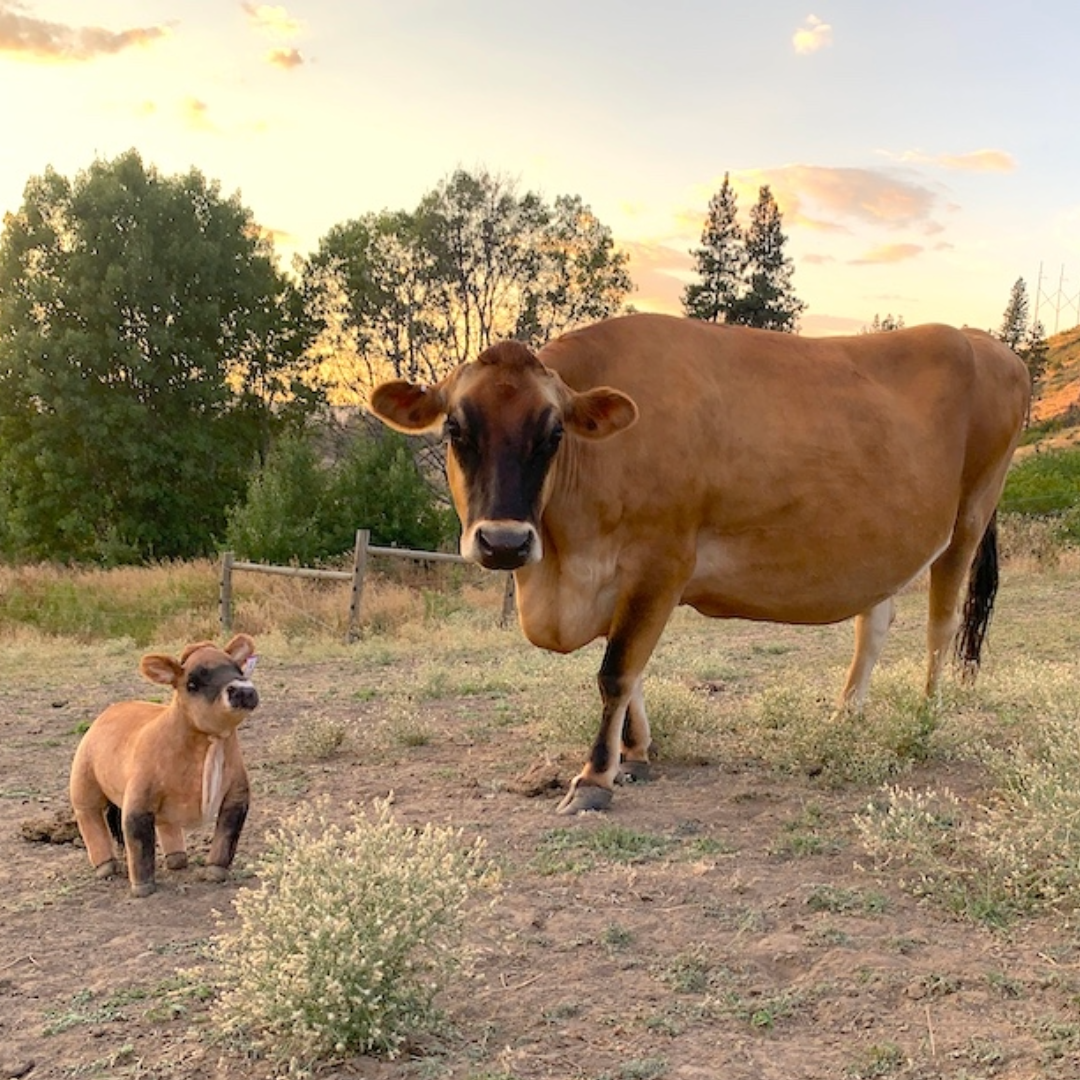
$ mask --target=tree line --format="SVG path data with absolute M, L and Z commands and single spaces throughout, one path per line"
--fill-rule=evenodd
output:
M 349 549 L 354 528 L 370 526 L 376 543 L 430 548 L 449 541 L 455 526 L 440 489 L 439 464 L 393 433 L 354 417 L 345 438 L 332 438 L 331 405 L 363 405 L 372 386 L 391 376 L 432 382 L 498 339 L 517 338 L 535 347 L 567 330 L 626 310 L 633 283 L 609 230 L 575 194 L 546 199 L 486 170 L 453 172 L 409 210 L 382 210 L 335 225 L 287 273 L 247 206 L 196 170 L 164 176 L 132 150 L 110 161 L 98 160 L 71 179 L 50 168 L 27 182 L 20 208 L 5 217 L 0 242 L 0 559 L 94 561 L 107 564 L 208 555 L 226 542 L 250 558 L 318 560 Z M 743 229 L 728 176 L 710 201 L 682 308 L 688 317 L 795 332 L 805 304 L 795 295 L 781 216 L 770 189 L 764 185 Z M 873 330 L 903 325 L 889 316 Z
M 453 173 L 409 211 L 382 211 L 334 226 L 289 274 L 279 268 L 269 239 L 243 204 L 197 171 L 164 176 L 132 150 L 111 161 L 96 160 L 71 180 L 50 168 L 28 181 L 19 210 L 6 216 L 0 243 L 0 558 L 121 562 L 210 554 L 224 536 L 230 519 L 238 536 L 249 536 L 284 476 L 303 474 L 307 497 L 319 489 L 317 520 L 327 538 L 341 533 L 332 523 L 372 509 L 388 475 L 396 477 L 397 502 L 374 527 L 377 542 L 415 542 L 410 523 L 431 543 L 438 517 L 409 507 L 428 479 L 408 454 L 411 479 L 392 435 L 373 457 L 324 442 L 308 454 L 298 449 L 332 401 L 362 402 L 371 384 L 392 376 L 433 380 L 497 339 L 513 336 L 536 346 L 552 335 L 620 311 L 631 289 L 626 255 L 616 249 L 610 231 L 576 195 L 546 200 L 486 171 Z M 326 462 L 372 489 L 362 512 L 322 467 Z

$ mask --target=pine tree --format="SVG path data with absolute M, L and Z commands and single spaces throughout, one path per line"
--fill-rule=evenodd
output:
M 724 321 L 732 306 L 744 290 L 744 277 L 746 266 L 746 252 L 742 230 L 737 223 L 737 200 L 726 172 L 721 188 L 710 200 L 707 215 L 701 236 L 701 247 L 691 250 L 699 281 L 686 286 L 682 299 L 684 315 L 712 322 Z
M 894 316 L 890 313 L 883 318 L 876 312 L 872 322 L 868 327 L 864 326 L 860 331 L 860 334 L 887 332 L 903 329 L 905 325 L 904 320 L 902 316 Z
M 760 187 L 758 203 L 752 208 L 750 225 L 745 236 L 749 290 L 736 300 L 729 311 L 727 321 L 744 325 L 787 332 L 796 332 L 799 316 L 807 305 L 795 296 L 792 281 L 794 268 L 792 260 L 784 254 L 785 237 L 781 229 L 781 215 L 768 184 Z
M 1016 351 L 1027 367 L 1033 388 L 1037 385 L 1045 373 L 1048 362 L 1049 346 L 1042 323 L 1035 319 L 1025 334 L 1023 343 Z M 1031 402 L 1029 402 L 1027 422 L 1031 420 Z
M 1000 340 L 1015 351 L 1021 352 L 1028 333 L 1029 307 L 1025 280 L 1021 277 L 1013 284 L 1008 303 L 1004 313 L 1002 323 L 997 335 Z

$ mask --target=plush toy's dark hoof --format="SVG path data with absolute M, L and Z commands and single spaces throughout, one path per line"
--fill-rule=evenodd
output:
M 111 858 L 105 861 L 93 869 L 96 877 L 103 880 L 114 876 L 120 871 L 116 860 Z
M 609 809 L 614 795 L 609 789 L 590 784 L 581 784 L 575 779 L 566 796 L 559 805 L 556 812 L 561 815 L 571 815 L 587 811 L 604 811 Z
M 616 783 L 640 783 L 649 781 L 651 777 L 651 764 L 646 761 L 636 761 L 628 760 L 621 763 L 619 772 L 616 778 Z

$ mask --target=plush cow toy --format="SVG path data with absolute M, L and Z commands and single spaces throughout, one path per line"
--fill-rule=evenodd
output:
M 253 639 L 239 633 L 222 650 L 208 641 L 187 646 L 180 659 L 149 653 L 141 659 L 140 672 L 151 682 L 175 688 L 170 704 L 131 701 L 110 705 L 91 725 L 77 749 L 71 771 L 70 794 L 78 826 L 97 876 L 105 879 L 119 871 L 111 836 L 125 847 L 131 892 L 139 898 L 155 891 L 155 830 L 169 869 L 182 869 L 188 864 L 183 830 L 216 821 L 206 872 L 217 881 L 226 878 L 249 807 L 249 783 L 235 729 L 258 705 L 258 694 L 250 679 L 255 661 Z

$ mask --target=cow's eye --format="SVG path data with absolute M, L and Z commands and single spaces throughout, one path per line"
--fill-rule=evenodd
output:
M 192 676 L 187 679 L 186 688 L 189 693 L 196 693 L 199 688 L 199 682 L 197 678 Z
M 552 456 L 558 448 L 564 436 L 564 429 L 562 425 L 558 424 L 537 444 L 536 451 L 538 456 Z

